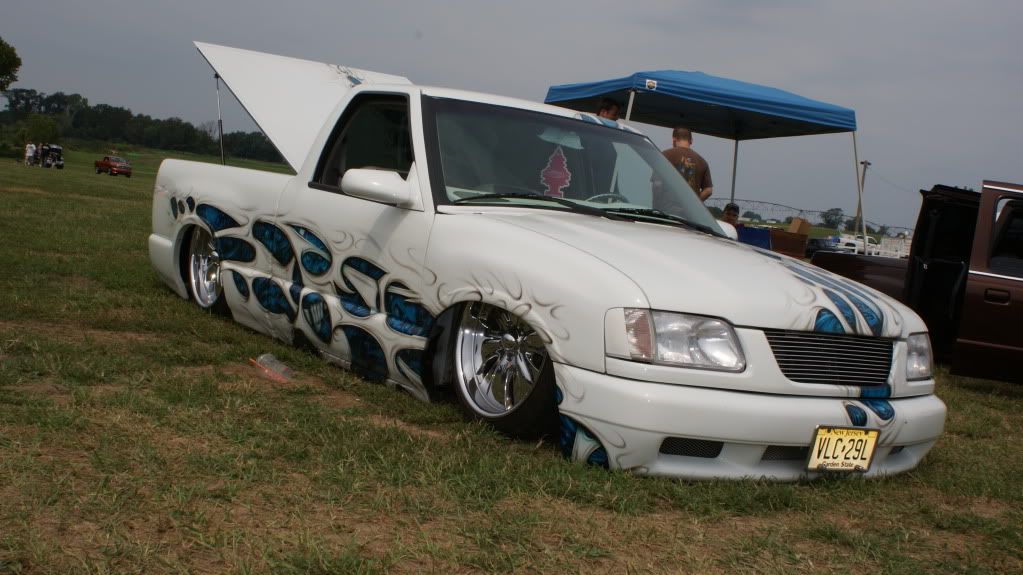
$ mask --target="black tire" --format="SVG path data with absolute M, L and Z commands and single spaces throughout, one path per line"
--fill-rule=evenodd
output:
M 504 310 L 478 302 L 463 305 L 452 334 L 453 353 L 452 358 L 453 386 L 462 408 L 471 419 L 485 421 L 499 431 L 513 437 L 533 439 L 555 434 L 558 427 L 554 370 L 543 341 L 534 329 L 522 319 Z
M 96 168 L 96 174 L 99 175 L 103 173 L 103 170 L 99 168 Z

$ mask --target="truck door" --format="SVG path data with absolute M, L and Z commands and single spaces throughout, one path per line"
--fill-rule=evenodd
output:
M 314 170 L 307 178 L 297 177 L 280 198 L 273 235 L 289 240 L 291 251 L 274 260 L 273 274 L 287 293 L 288 314 L 275 316 L 274 332 L 287 340 L 300 334 L 324 354 L 372 381 L 390 380 L 418 396 L 426 396 L 420 380 L 423 353 L 435 311 L 435 278 L 424 266 L 428 237 L 434 214 L 425 171 L 425 152 L 420 127 L 419 101 L 406 94 L 363 93 L 353 97 L 328 138 Z M 362 168 L 395 172 L 411 187 L 414 206 L 400 207 L 344 194 L 340 184 L 347 170 Z
M 1023 355 L 1023 279 L 1023 186 L 985 181 L 978 216 L 954 362 L 956 373 L 990 377 L 1012 381 L 1023 381 L 1023 370 L 1019 369 L 1019 360 Z

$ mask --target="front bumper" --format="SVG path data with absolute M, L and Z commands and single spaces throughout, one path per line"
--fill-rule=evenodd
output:
M 853 426 L 847 406 L 854 406 L 868 414 L 865 427 L 881 429 L 874 460 L 867 477 L 904 472 L 917 466 L 939 437 L 945 424 L 946 406 L 934 394 L 883 400 L 894 411 L 894 416 L 862 399 L 766 394 L 716 389 L 694 380 L 693 385 L 678 385 L 631 380 L 560 364 L 555 364 L 555 373 L 563 397 L 559 411 L 589 429 L 606 450 L 609 466 L 645 474 L 701 479 L 722 478 L 765 478 L 790 481 L 817 476 L 805 471 L 805 456 L 818 425 Z M 713 373 L 686 369 L 689 378 L 717 377 Z

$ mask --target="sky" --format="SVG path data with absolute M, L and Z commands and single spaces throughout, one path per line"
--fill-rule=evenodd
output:
M 879 0 L 783 0 L 650 1 L 608 2 L 446 0 L 357 2 L 344 0 L 177 0 L 170 2 L 151 0 L 41 0 L 6 3 L 0 23 L 0 36 L 15 47 L 23 62 L 15 87 L 83 94 L 92 104 L 106 103 L 158 118 L 179 117 L 196 124 L 217 119 L 217 103 L 213 73 L 191 43 L 196 40 L 406 76 L 415 83 L 473 90 L 542 101 L 549 85 L 617 78 L 642 70 L 670 69 L 696 71 L 770 86 L 856 110 L 859 159 L 871 161 L 864 183 L 864 210 L 867 220 L 892 226 L 913 227 L 919 207 L 919 189 L 941 184 L 978 189 L 983 179 L 1023 183 L 1023 116 L 1020 103 L 1023 99 L 1023 1 Z M 808 210 L 840 208 L 852 216 L 856 210 L 856 167 L 849 133 L 745 142 L 740 145 L 735 197 L 777 203 Z M 733 142 L 697 134 L 693 145 L 710 163 L 717 198 L 730 195 Z M 228 93 L 223 94 L 226 131 L 257 129 Z M 671 144 L 668 130 L 638 124 L 662 148 Z

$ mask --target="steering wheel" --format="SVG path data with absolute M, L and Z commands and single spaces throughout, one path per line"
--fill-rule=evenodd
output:
M 613 203 L 612 199 L 620 203 L 630 203 L 629 199 L 623 195 L 618 193 L 602 193 L 604 194 L 599 194 L 586 198 L 585 201 L 609 204 Z

